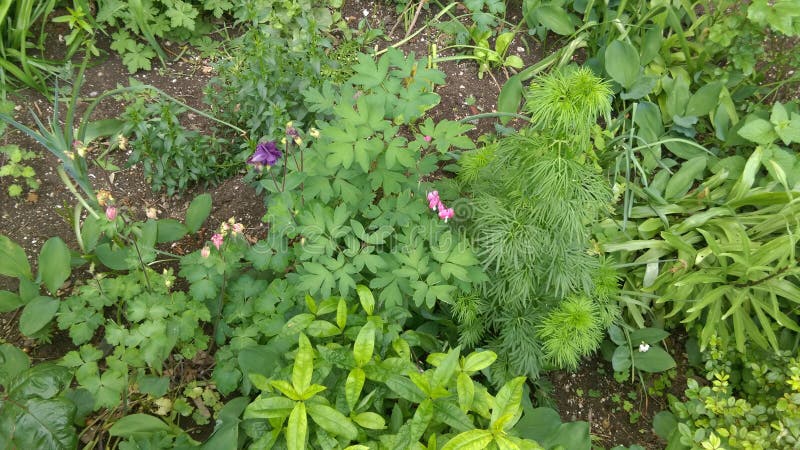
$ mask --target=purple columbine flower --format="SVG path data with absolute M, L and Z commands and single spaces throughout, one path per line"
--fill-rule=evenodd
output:
M 282 153 L 273 141 L 259 142 L 254 153 L 246 162 L 258 168 L 265 166 L 273 166 L 282 157 Z

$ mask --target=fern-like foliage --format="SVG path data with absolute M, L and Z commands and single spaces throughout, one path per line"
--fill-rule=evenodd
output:
M 612 197 L 609 185 L 592 164 L 587 163 L 592 150 L 590 132 L 598 116 L 610 112 L 610 91 L 607 84 L 584 69 L 550 74 L 537 80 L 531 88 L 527 107 L 536 122 L 536 126 L 464 155 L 460 163 L 459 181 L 465 185 L 472 209 L 469 225 L 475 248 L 491 278 L 480 291 L 461 298 L 453 306 L 454 316 L 460 325 L 461 343 L 468 346 L 480 344 L 482 340 L 503 357 L 505 370 L 512 375 L 525 374 L 535 379 L 545 367 L 575 368 L 582 357 L 596 350 L 605 329 L 616 317 L 616 275 L 611 267 L 590 252 L 588 226 L 608 210 Z

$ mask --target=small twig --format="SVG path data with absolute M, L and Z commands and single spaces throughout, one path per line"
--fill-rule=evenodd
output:
M 414 27 L 419 17 L 421 10 L 423 6 L 427 1 L 428 0 L 420 0 L 414 15 L 410 24 L 406 31 L 406 33 L 404 37 L 408 37 L 411 31 Z

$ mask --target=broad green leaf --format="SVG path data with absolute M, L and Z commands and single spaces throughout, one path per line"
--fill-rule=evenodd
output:
M 95 254 L 102 264 L 112 270 L 124 270 L 129 269 L 128 259 L 131 254 L 129 247 L 117 248 L 112 248 L 109 243 L 104 243 L 97 246 L 94 251 Z
M 666 371 L 676 366 L 674 359 L 662 348 L 657 346 L 652 346 L 645 352 L 641 352 L 634 348 L 633 357 L 633 363 L 635 368 L 642 371 L 654 373 Z
M 507 80 L 502 87 L 497 99 L 497 112 L 514 114 L 518 112 L 523 94 L 523 88 L 521 76 L 520 74 L 516 74 Z M 507 124 L 511 120 L 511 116 L 501 116 L 500 120 L 503 125 Z
M 173 219 L 161 219 L 157 221 L 158 230 L 157 235 L 157 243 L 165 243 L 178 241 L 184 237 L 188 231 L 187 227 L 178 221 Z
M 308 419 L 306 413 L 306 407 L 304 402 L 297 402 L 291 412 L 288 421 L 286 429 L 286 438 L 288 450 L 305 450 L 306 446 L 306 439 L 308 428 Z
M 299 347 L 295 357 L 292 374 L 292 384 L 295 390 L 301 395 L 310 387 L 313 371 L 313 365 L 314 351 L 309 340 L 302 332 L 299 337 Z
M 691 188 L 696 180 L 700 179 L 705 170 L 708 158 L 700 156 L 685 162 L 678 171 L 672 176 L 667 184 L 665 191 L 664 198 L 668 200 L 673 200 L 683 197 Z
M 275 418 L 279 419 L 284 418 L 290 415 L 293 408 L 296 403 L 287 397 L 277 397 L 257 398 L 245 408 L 244 419 L 254 418 L 271 419 Z
M 719 97 L 724 84 L 720 81 L 716 81 L 704 85 L 695 92 L 690 98 L 684 115 L 689 116 L 704 116 L 708 114 L 718 106 L 719 102 Z
M 209 193 L 204 193 L 194 198 L 187 210 L 186 214 L 185 223 L 186 227 L 190 233 L 196 233 L 201 227 L 211 212 L 212 204 L 212 199 Z
M 318 403 L 309 403 L 307 406 L 308 413 L 317 425 L 329 433 L 347 438 L 349 440 L 355 440 L 358 435 L 358 430 L 349 418 L 330 406 Z
M 471 418 L 454 403 L 450 401 L 438 401 L 434 403 L 434 417 L 436 421 L 445 423 L 457 432 L 467 431 L 475 428 Z
M 757 144 L 766 145 L 775 141 L 778 137 L 773 128 L 773 124 L 764 119 L 754 118 L 746 123 L 738 130 L 738 134 L 742 137 Z
M 70 262 L 71 260 L 70 251 L 64 242 L 59 237 L 52 237 L 46 241 L 39 254 L 39 276 L 51 294 L 55 294 L 56 292 L 70 276 L 71 270 Z
M 669 333 L 659 328 L 642 328 L 634 331 L 630 333 L 630 339 L 633 344 L 637 345 L 642 342 L 649 344 L 655 344 L 665 339 L 669 336 Z
M 728 202 L 732 202 L 743 198 L 751 188 L 755 181 L 755 177 L 759 170 L 764 151 L 762 147 L 758 146 L 750 156 L 745 164 L 745 167 L 740 177 L 731 189 L 728 196 Z
M 563 8 L 553 5 L 544 4 L 536 8 L 534 13 L 539 22 L 554 33 L 567 36 L 572 34 L 575 30 L 569 15 Z
M 153 416 L 145 414 L 132 414 L 123 417 L 116 421 L 108 431 L 111 436 L 116 436 L 128 438 L 133 437 L 144 437 L 159 432 L 165 432 L 169 430 L 169 426 L 162 420 Z
M 374 297 L 371 291 L 367 286 L 361 285 L 357 285 L 356 290 L 362 307 L 368 315 L 373 315 L 374 311 L 375 302 Z
M 473 381 L 467 374 L 462 372 L 457 376 L 457 391 L 459 406 L 464 411 L 469 411 L 471 408 L 475 393 L 475 386 Z
M 381 430 L 386 428 L 386 424 L 385 419 L 381 416 L 375 413 L 371 412 L 365 412 L 354 415 L 352 418 L 355 423 L 364 428 L 375 430 Z
M 436 369 L 434 370 L 432 380 L 433 388 L 442 387 L 446 388 L 449 384 L 458 366 L 460 351 L 460 345 L 448 352 Z
M 521 411 L 521 405 L 523 388 L 526 378 L 524 377 L 518 377 L 509 381 L 501 388 L 496 397 L 496 404 L 492 411 L 491 421 L 493 425 L 505 416 L 517 416 Z M 508 429 L 514 425 L 514 421 L 510 421 L 504 424 L 503 429 Z
M 34 397 L 24 400 L 5 401 L 2 405 L 3 413 L 0 417 L 0 439 L 5 448 L 12 449 L 27 449 L 72 450 L 78 447 L 77 437 L 74 425 L 75 405 L 69 400 L 63 397 L 59 397 L 52 399 L 43 399 Z
M 640 61 L 638 52 L 631 44 L 623 41 L 615 40 L 606 48 L 605 55 L 605 65 L 606 71 L 612 78 L 626 89 L 630 89 L 634 84 L 639 76 L 640 70 Z
M 513 40 L 516 34 L 512 32 L 506 32 L 502 33 L 496 37 L 495 45 L 495 49 L 500 55 L 504 55 L 508 49 L 509 45 Z
M 374 347 L 376 330 L 373 322 L 369 321 L 360 329 L 353 346 L 353 353 L 355 360 L 357 366 L 361 367 L 368 363 L 372 358 Z
M 19 328 L 21 332 L 27 336 L 32 336 L 46 326 L 55 316 L 59 308 L 60 301 L 57 299 L 45 296 L 40 296 L 35 298 L 25 306 L 20 317 Z
M 340 298 L 337 305 L 336 316 L 336 325 L 343 331 L 347 323 L 347 315 L 348 311 L 347 308 L 347 304 L 344 298 Z
M 653 428 L 657 435 L 667 441 L 675 428 L 677 428 L 677 421 L 673 413 L 669 411 L 662 411 L 653 416 Z
M 0 313 L 10 312 L 16 310 L 24 304 L 19 296 L 13 292 L 2 290 L 0 293 Z
M 345 382 L 345 397 L 348 405 L 352 412 L 355 408 L 356 404 L 359 398 L 365 382 L 366 377 L 364 371 L 359 366 L 350 371 Z
M 4 235 L 0 235 L 0 275 L 20 278 L 24 277 L 30 279 L 32 278 L 31 269 L 24 250 L 20 246 Z
M 477 351 L 470 354 L 465 358 L 462 367 L 463 372 L 472 373 L 485 369 L 490 366 L 497 358 L 497 354 L 492 351 L 486 350 L 484 351 Z
M 291 399 L 297 401 L 301 400 L 302 392 L 298 392 L 291 383 L 284 380 L 270 380 L 269 383 L 270 385 L 281 392 L 282 394 Z
M 10 381 L 15 377 L 26 370 L 30 367 L 30 359 L 27 354 L 18 348 L 10 344 L 0 344 L 0 386 L 9 386 Z
M 464 432 L 456 436 L 450 440 L 443 446 L 441 450 L 482 450 L 487 448 L 494 438 L 491 432 L 487 430 L 481 430 L 477 429 Z
M 625 345 L 619 345 L 614 351 L 612 357 L 612 367 L 615 372 L 620 372 L 625 371 L 630 368 L 631 362 L 631 356 L 630 349 Z
M 341 334 L 342 330 L 338 327 L 332 323 L 324 320 L 315 320 L 306 328 L 306 332 L 313 337 L 328 337 L 335 336 Z
M 386 386 L 394 392 L 401 398 L 417 403 L 422 402 L 425 398 L 425 396 L 420 388 L 413 383 L 409 378 L 399 375 L 393 375 L 385 381 Z

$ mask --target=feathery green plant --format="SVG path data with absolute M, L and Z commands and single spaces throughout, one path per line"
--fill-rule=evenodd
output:
M 614 303 L 617 280 L 614 270 L 590 251 L 587 225 L 608 209 L 611 193 L 609 186 L 592 164 L 593 149 L 590 138 L 598 116 L 609 114 L 611 94 L 607 84 L 586 69 L 573 69 L 544 76 L 534 82 L 529 92 L 527 108 L 537 125 L 463 156 L 458 180 L 466 187 L 473 209 L 470 226 L 476 250 L 492 281 L 483 285 L 482 290 L 459 298 L 453 304 L 454 315 L 460 325 L 461 343 L 468 346 L 488 342 L 506 364 L 507 376 L 524 373 L 534 379 L 547 366 L 575 368 L 582 357 L 594 351 L 602 339 L 603 331 L 618 314 Z

